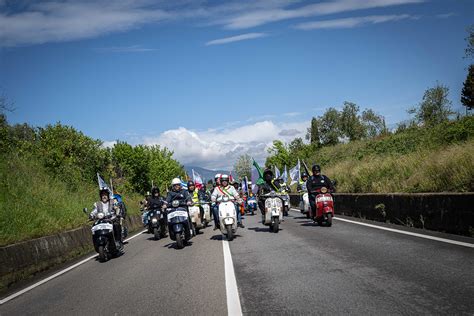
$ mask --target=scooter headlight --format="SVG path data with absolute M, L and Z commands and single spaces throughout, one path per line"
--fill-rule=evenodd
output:
M 152 223 L 156 224 L 158 222 L 157 218 L 152 218 L 151 222 L 152 220 Z
M 223 198 L 223 202 L 228 202 L 229 201 L 229 197 L 228 196 L 224 196 Z
M 102 212 L 99 212 L 97 215 L 98 219 L 103 219 L 105 216 L 106 215 Z
M 175 209 L 176 208 L 179 206 L 179 201 L 178 200 L 174 200 L 173 202 L 172 200 L 172 205 Z
M 326 192 L 327 194 L 328 190 L 326 187 L 322 187 L 321 189 L 321 193 L 325 194 Z

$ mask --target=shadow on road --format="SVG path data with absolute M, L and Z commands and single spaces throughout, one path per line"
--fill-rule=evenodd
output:
M 180 250 L 182 249 L 178 249 L 176 245 L 176 241 L 175 243 L 174 241 L 170 243 L 163 246 L 164 247 L 168 248 L 169 249 L 173 249 Z M 185 247 L 188 247 L 193 245 L 193 242 L 192 241 L 188 241 L 185 243 Z
M 250 230 L 257 232 L 266 232 L 266 233 L 270 232 L 270 228 L 268 227 L 251 227 L 247 229 Z

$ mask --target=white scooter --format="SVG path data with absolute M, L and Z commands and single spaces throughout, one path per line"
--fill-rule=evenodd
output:
M 196 235 L 199 234 L 200 229 L 204 227 L 202 223 L 201 218 L 200 209 L 198 205 L 193 205 L 195 206 L 189 206 L 188 211 L 189 209 L 189 213 L 191 220 L 192 224 L 193 224 Z
M 270 232 L 278 233 L 279 229 L 279 225 L 283 219 L 283 201 L 281 197 L 273 191 L 263 196 L 267 197 L 265 200 L 265 214 L 261 216 L 263 224 L 270 227 Z
M 299 208 L 301 212 L 301 213 L 305 214 L 307 218 L 310 218 L 311 214 L 311 208 L 309 200 L 309 196 L 307 192 L 306 191 L 303 195 L 303 198 L 301 202 L 300 200 Z
M 237 216 L 234 201 L 229 198 L 230 197 L 225 195 L 217 200 L 219 204 L 218 208 L 219 210 L 219 220 L 221 233 L 226 236 L 228 241 L 232 241 L 237 230 Z
M 203 209 L 204 212 L 203 213 L 202 223 L 204 228 L 208 226 L 211 221 L 211 216 L 210 203 L 205 201 L 200 201 L 200 204 Z

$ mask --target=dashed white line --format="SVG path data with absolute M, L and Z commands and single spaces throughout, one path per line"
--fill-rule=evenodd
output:
M 446 243 L 462 246 L 470 248 L 474 248 L 474 244 L 443 238 L 427 235 L 411 232 L 391 228 L 370 224 L 346 219 L 338 217 L 334 217 L 335 220 L 337 220 L 350 223 L 368 227 L 397 233 L 426 239 L 433 240 Z M 299 210 L 295 209 L 290 209 L 295 212 L 300 212 Z
M 89 257 L 73 265 L 54 274 L 44 279 L 13 294 L 1 300 L 0 301 L 0 305 L 2 305 L 7 302 L 32 290 L 37 287 L 54 279 L 64 274 L 85 263 L 98 256 L 97 255 L 97 254 L 94 255 Z M 144 230 L 134 235 L 127 239 L 124 241 L 128 241 L 140 235 L 146 231 L 147 230 Z
M 242 315 L 242 313 L 239 295 L 237 285 L 234 269 L 233 262 L 228 241 L 224 239 L 223 242 L 224 264 L 225 266 L 225 277 L 226 293 L 227 303 L 228 315 L 233 316 L 238 316 Z

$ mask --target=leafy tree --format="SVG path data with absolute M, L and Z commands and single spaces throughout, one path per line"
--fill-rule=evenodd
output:
M 167 148 L 160 148 L 160 146 L 152 146 L 147 148 L 150 153 L 149 168 L 149 179 L 153 180 L 155 186 L 159 187 L 161 190 L 165 190 L 165 188 L 169 187 L 172 179 L 178 176 L 182 176 L 184 170 L 182 165 L 177 161 L 172 158 L 173 152 L 168 150 Z
M 244 154 L 244 155 L 239 156 L 234 166 L 234 169 L 238 177 L 238 178 L 243 179 L 246 177 L 251 178 L 252 159 L 251 158 L 248 154 Z
M 433 126 L 448 120 L 450 115 L 453 113 L 451 109 L 451 102 L 448 98 L 449 88 L 438 83 L 435 87 L 427 89 L 424 94 L 422 102 L 418 106 L 411 109 L 408 112 L 415 115 L 415 122 L 424 126 Z
M 347 137 L 350 141 L 359 140 L 365 136 L 365 128 L 361 121 L 361 119 L 358 113 L 360 108 L 354 103 L 350 102 L 344 102 L 344 106 L 342 111 L 340 115 L 340 126 L 342 134 Z
M 341 136 L 340 123 L 340 113 L 336 109 L 331 107 L 326 111 L 320 119 L 320 137 L 322 146 L 333 145 L 339 143 L 339 139 L 342 135 Z
M 467 47 L 465 50 L 466 57 L 474 57 L 474 25 L 471 25 L 467 30 L 469 34 L 468 33 L 468 37 L 466 37 Z
M 375 113 L 372 109 L 367 109 L 362 112 L 361 120 L 364 126 L 366 133 L 367 138 L 373 138 L 379 135 L 383 134 L 388 133 L 387 127 L 386 126 L 384 117 Z
M 321 145 L 319 127 L 319 120 L 315 117 L 313 117 L 311 121 L 311 125 L 310 126 L 307 130 L 306 139 L 309 140 L 312 145 L 315 145 L 319 147 Z
M 470 64 L 469 71 L 466 79 L 463 86 L 462 91 L 461 98 L 461 102 L 466 108 L 466 112 L 474 107 L 474 64 Z M 474 37 L 473 40 L 474 42 Z
M 289 151 L 287 147 L 282 141 L 278 140 L 274 140 L 273 143 L 272 147 L 268 149 L 269 156 L 267 157 L 265 165 L 268 167 L 271 166 L 276 166 L 281 169 L 285 165 L 290 165 L 292 161 L 292 159 Z

